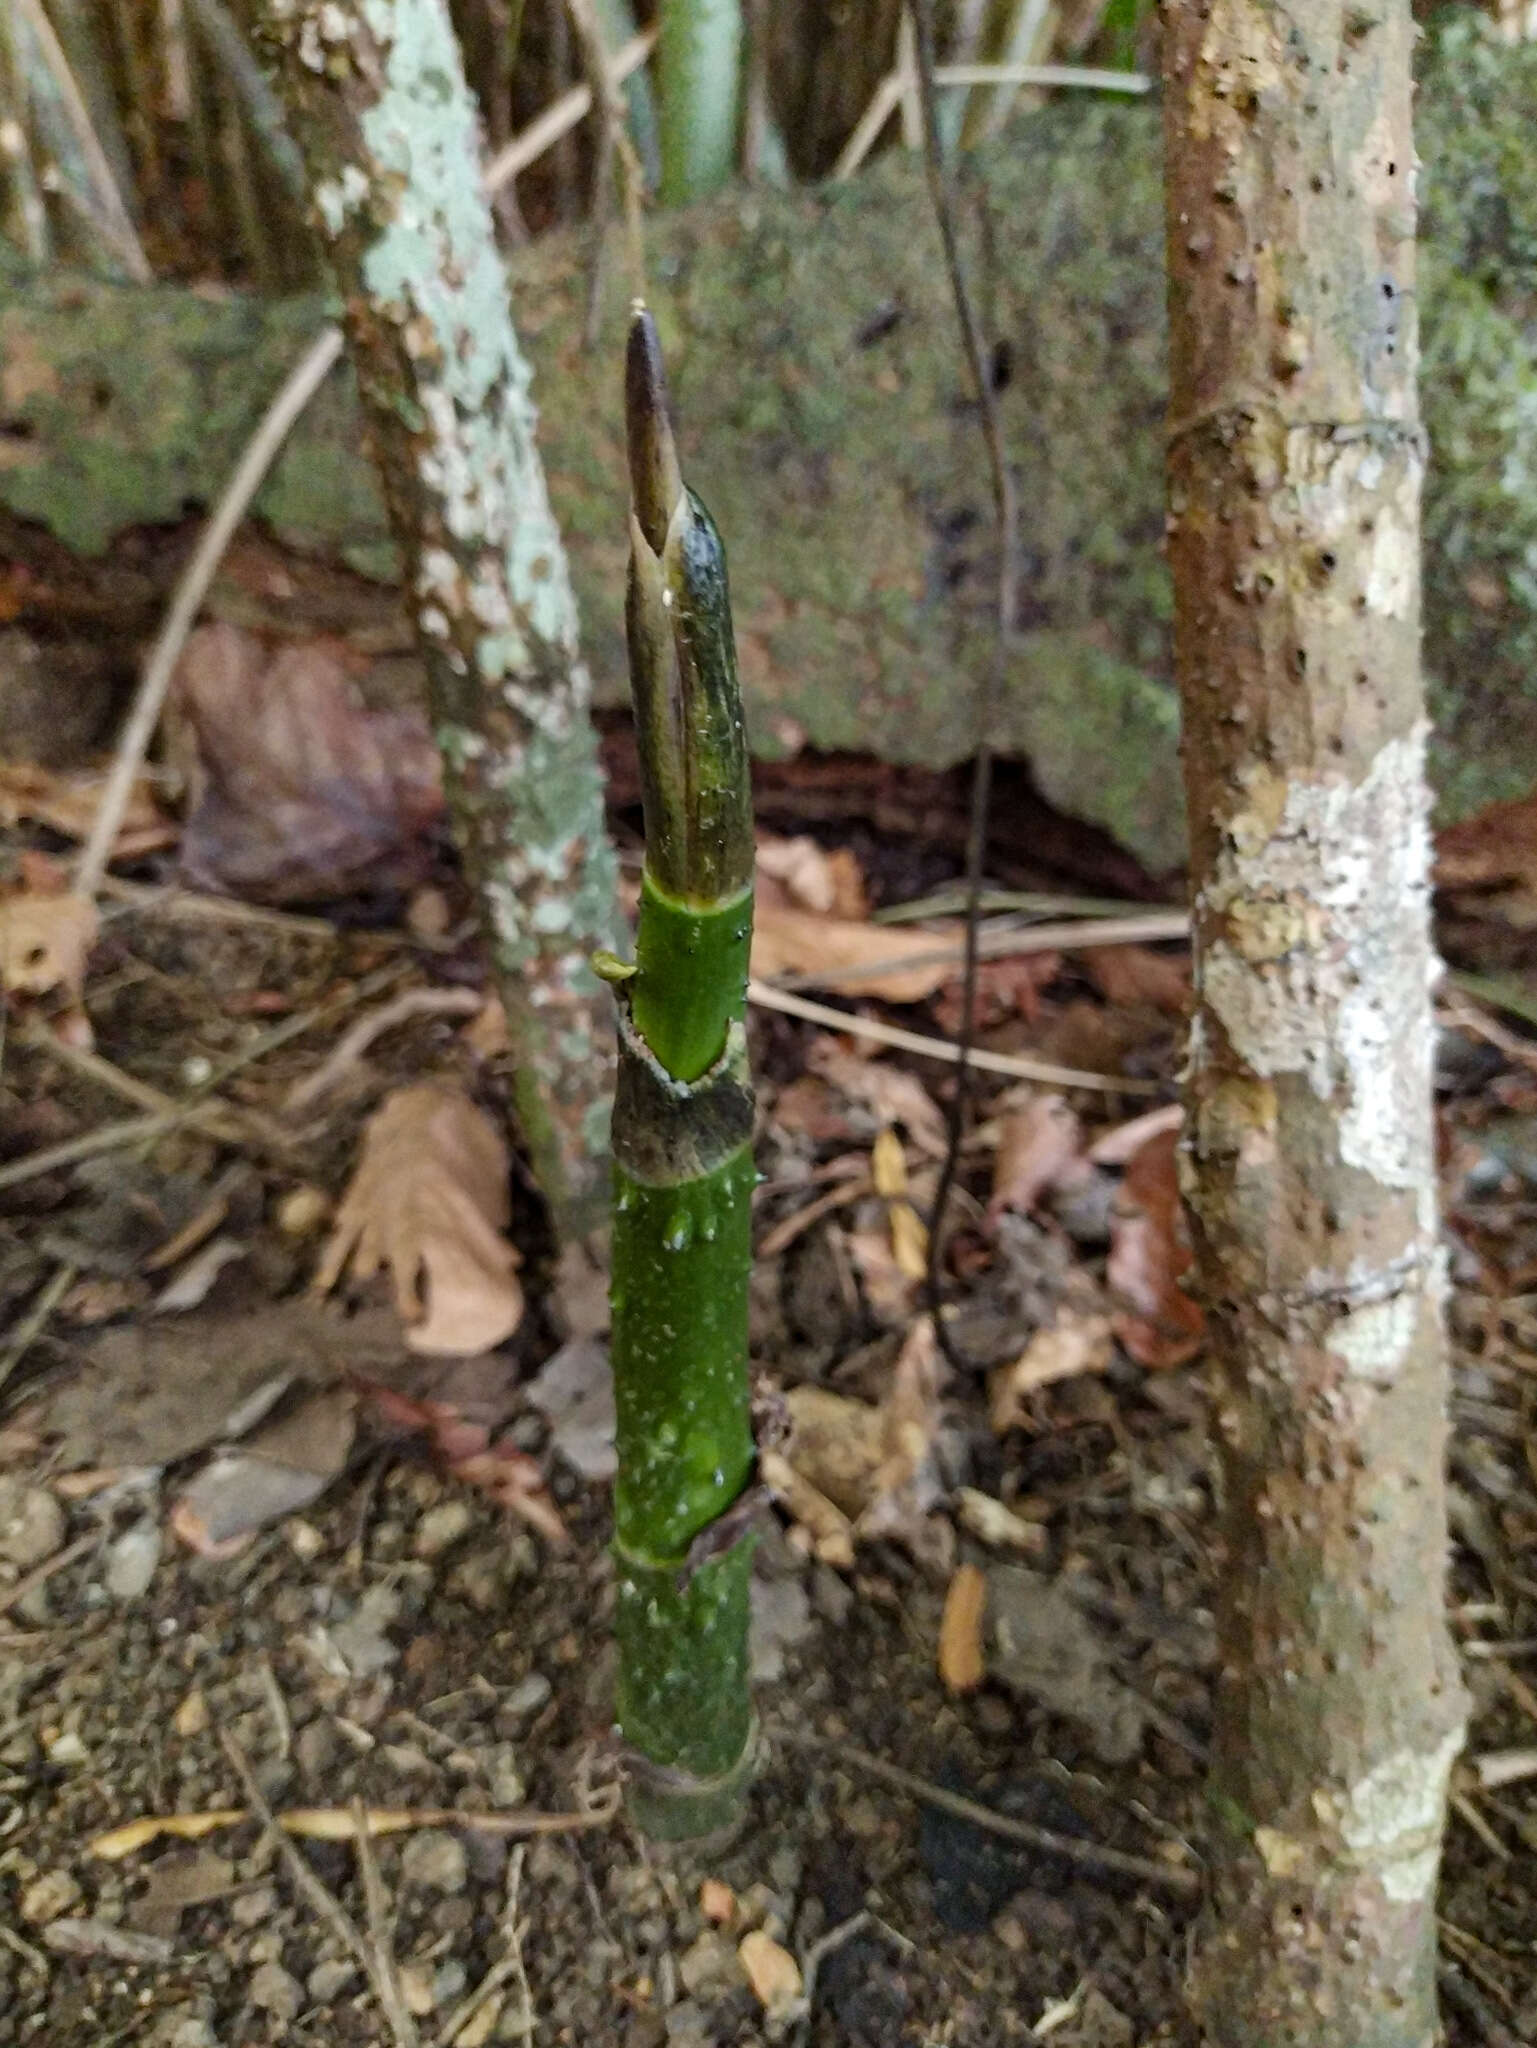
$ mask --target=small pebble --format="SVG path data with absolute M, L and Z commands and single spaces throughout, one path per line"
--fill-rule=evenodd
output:
M 272 1915 L 276 1908 L 276 1893 L 271 1885 L 260 1885 L 250 1891 L 237 1893 L 230 1902 L 230 1918 L 239 1928 L 246 1929 L 258 1926 Z
M 139 1598 L 148 1590 L 159 1562 L 162 1548 L 161 1533 L 157 1522 L 147 1517 L 135 1523 L 114 1540 L 108 1551 L 104 1574 L 106 1589 L 114 1600 L 125 1603 Z
M 501 1743 L 479 1754 L 493 1806 L 500 1808 L 517 1808 L 526 1801 L 526 1783 L 519 1769 L 516 1749 L 511 1743 Z
M 325 1222 L 331 1211 L 330 1199 L 319 1188 L 308 1184 L 300 1184 L 287 1192 L 276 1205 L 275 1218 L 278 1228 L 284 1235 L 297 1238 L 309 1235 Z
M 744 1936 L 738 1948 L 738 1957 L 753 1992 L 771 2024 L 785 2020 L 800 2002 L 803 1990 L 801 1971 L 793 1955 L 763 1930 L 753 1930 Z
M 247 1997 L 252 2006 L 271 2013 L 282 2022 L 291 2022 L 297 2015 L 303 2002 L 303 1989 L 296 1979 L 277 1962 L 265 1962 L 254 1972 L 248 1984 Z
M 503 1716 L 514 1722 L 531 1721 L 549 1701 L 552 1695 L 552 1682 L 542 1673 L 533 1670 L 503 1694 L 499 1709 L 499 1718 Z
M 464 1964 L 456 1959 L 449 1959 L 440 1965 L 432 1979 L 432 1994 L 435 2008 L 447 2006 L 462 1997 L 467 1987 L 468 1974 Z
M 317 2004 L 331 2004 L 358 1979 L 358 1965 L 347 1957 L 323 1960 L 312 1968 L 307 1977 L 306 1986 L 310 1999 Z
M 468 1502 L 455 1498 L 443 1502 L 425 1512 L 418 1523 L 412 1551 L 417 1558 L 428 1559 L 439 1556 L 468 1532 L 474 1524 L 474 1516 Z
M 206 1698 L 201 1689 L 194 1687 L 177 1706 L 172 1718 L 173 1732 L 184 1738 L 191 1738 L 204 1732 L 209 1725 L 210 1715 Z
M 27 1569 L 52 1556 L 64 1543 L 68 1525 L 63 1507 L 51 1492 L 12 1475 L 0 1476 L 0 1560 Z
M 407 1887 L 453 1894 L 463 1890 L 468 1878 L 466 1851 L 457 1836 L 435 1829 L 415 1834 L 406 1842 L 401 1861 L 402 1882 Z
M 301 1729 L 295 1741 L 294 1752 L 299 1768 L 305 1777 L 315 1781 L 322 1778 L 330 1768 L 337 1754 L 338 1742 L 335 1731 L 328 1719 L 318 1718 Z
M 89 1759 L 89 1753 L 83 1740 L 76 1730 L 64 1730 L 44 1740 L 44 1750 L 49 1762 L 59 1767 L 69 1768 L 85 1764 Z
M 680 1959 L 678 1969 L 680 1980 L 692 1998 L 706 2002 L 718 2001 L 741 1987 L 746 1980 L 735 1944 L 721 1932 L 711 1929 L 699 1935 Z
M 397 1972 L 402 1999 L 408 2011 L 416 2018 L 425 2017 L 435 2009 L 432 1981 L 424 1971 L 412 1965 L 405 1965 Z
M 74 1910 L 81 1904 L 83 1896 L 80 1886 L 71 1873 L 63 1869 L 54 1869 L 43 1874 L 26 1886 L 18 1903 L 22 1921 L 34 1926 L 42 1926 Z

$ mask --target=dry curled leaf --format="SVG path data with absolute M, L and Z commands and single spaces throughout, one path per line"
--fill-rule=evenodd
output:
M 1041 1012 L 1040 994 L 1062 971 L 1062 953 L 1046 951 L 978 961 L 974 1005 L 974 1027 L 982 1030 L 1018 1016 L 1035 1023 Z M 933 1013 L 940 1030 L 959 1037 L 965 1015 L 964 980 L 952 970 Z
M 1064 1312 L 1055 1324 L 1035 1332 L 1018 1358 L 995 1369 L 989 1376 L 989 1420 L 994 1433 L 1001 1436 L 1016 1427 L 1029 1424 L 1028 1396 L 1051 1383 L 1086 1373 L 1101 1372 L 1109 1365 L 1113 1352 L 1111 1319 L 1102 1315 L 1082 1316 Z
M 947 1135 L 944 1115 L 914 1074 L 892 1064 L 844 1049 L 832 1036 L 822 1035 L 813 1040 L 805 1056 L 809 1071 L 870 1111 L 883 1124 L 902 1125 L 915 1146 L 932 1158 L 944 1157 Z
M 994 1165 L 993 1188 L 987 1211 L 991 1223 L 1006 1209 L 1027 1215 L 1052 1188 L 1083 1180 L 1088 1170 L 1082 1159 L 1082 1129 L 1077 1115 L 1062 1096 L 1043 1092 L 1003 1119 Z
M 83 841 L 89 837 L 106 776 L 96 772 L 58 772 L 30 763 L 0 762 L 0 826 L 10 829 L 23 820 L 43 825 L 66 838 Z M 157 806 L 153 781 L 146 772 L 134 779 L 125 813 L 112 849 L 113 860 L 137 859 L 175 844 L 180 830 Z
M 1160 1129 L 1130 1159 L 1112 1214 L 1112 1240 L 1106 1275 L 1109 1285 L 1128 1305 L 1129 1311 L 1114 1318 L 1114 1335 L 1138 1364 L 1155 1369 L 1173 1368 L 1195 1356 L 1204 1341 L 1204 1318 L 1201 1308 L 1179 1283 L 1193 1263 L 1177 1181 L 1177 1132 Z
M 1188 1006 L 1190 987 L 1190 957 L 1174 957 L 1140 944 L 1083 949 L 1078 957 L 1080 967 L 1108 1004 L 1117 1007 L 1145 1007 L 1175 1016 L 1183 1016 Z
M 896 1362 L 886 1400 L 878 1407 L 808 1384 L 791 1389 L 785 1397 L 791 1428 L 784 1454 L 795 1473 L 849 1519 L 855 1538 L 892 1537 L 922 1551 L 931 1547 L 925 1523 L 942 1490 L 932 1459 L 939 1422 L 939 1392 L 945 1370 L 930 1317 L 916 1319 Z
M 501 1233 L 508 1216 L 508 1150 L 488 1117 L 456 1089 L 425 1082 L 399 1090 L 388 1097 L 366 1126 L 359 1163 L 341 1205 L 314 1283 L 317 1292 L 330 1292 L 348 1266 L 360 1281 L 389 1265 L 409 1348 L 431 1355 L 468 1354 L 492 1348 L 509 1337 L 522 1318 L 523 1294 L 515 1275 L 520 1255 Z
M 897 1003 L 923 1002 L 954 975 L 954 933 L 913 930 L 827 916 L 765 901 L 755 913 L 751 955 L 752 973 L 763 980 L 786 974 L 813 977 L 816 985 L 831 991 Z
M 11 993 L 40 994 L 60 990 L 77 1002 L 82 993 L 88 959 L 100 925 L 94 904 L 87 898 L 68 893 L 41 893 L 29 890 L 0 899 L 0 986 Z
M 983 1638 L 987 1585 L 985 1574 L 973 1563 L 959 1565 L 950 1582 L 941 1618 L 937 1662 L 940 1679 L 951 1695 L 962 1695 L 982 1684 L 986 1668 Z
M 443 1401 L 419 1400 L 370 1379 L 354 1375 L 354 1384 L 367 1396 L 381 1416 L 401 1429 L 426 1435 L 440 1463 L 451 1475 L 477 1488 L 505 1510 L 518 1515 L 557 1549 L 570 1542 L 567 1530 L 547 1490 L 539 1462 L 506 1437 L 496 1438 L 487 1423 L 468 1419 L 457 1407 Z
M 354 692 L 355 657 L 340 643 L 318 640 L 272 648 L 255 635 L 223 622 L 194 632 L 178 667 L 171 706 L 193 738 L 195 805 L 184 829 L 181 856 L 184 872 L 201 885 L 268 902 L 323 900 L 359 890 L 406 887 L 421 877 L 428 854 L 426 834 L 441 812 L 440 767 L 425 719 L 419 712 L 368 711 Z
M 865 921 L 870 910 L 863 874 L 856 856 L 850 848 L 825 849 L 807 835 L 785 839 L 761 833 L 757 839 L 756 864 L 760 882 L 779 883 L 789 901 L 798 908 L 847 920 Z M 769 900 L 766 890 L 761 900 Z

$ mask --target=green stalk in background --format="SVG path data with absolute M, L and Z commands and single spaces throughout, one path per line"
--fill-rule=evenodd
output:
M 744 39 L 742 0 L 661 0 L 658 54 L 661 164 L 660 201 L 665 206 L 680 205 L 720 190 L 735 172 Z
M 748 1594 L 753 1540 L 741 1511 L 754 1465 L 747 1358 L 753 1112 L 744 1023 L 753 891 L 753 834 L 748 755 L 738 686 L 723 544 L 707 512 L 682 482 L 669 420 L 658 336 L 648 311 L 637 305 L 628 339 L 626 405 L 632 504 L 627 623 L 645 816 L 646 851 L 634 970 L 620 971 L 620 1064 L 614 1115 L 613 1356 L 617 1413 L 616 1553 L 618 1564 L 619 1724 L 631 1753 L 630 1808 L 642 1830 L 659 1839 L 689 1839 L 728 1826 L 740 1810 L 752 1768 L 752 1718 L 747 1675 Z

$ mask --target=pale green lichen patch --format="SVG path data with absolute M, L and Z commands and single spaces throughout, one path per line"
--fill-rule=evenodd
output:
M 1228 822 L 1225 844 L 1198 907 L 1205 943 L 1204 994 L 1239 1058 L 1258 1075 L 1302 1074 L 1319 1100 L 1338 1103 L 1341 1158 L 1389 1187 L 1433 1187 L 1424 1105 L 1429 1089 L 1429 995 L 1425 974 L 1430 852 L 1424 772 L 1425 730 L 1423 726 L 1383 746 L 1362 780 L 1293 778 L 1281 787 L 1279 814 L 1243 812 Z

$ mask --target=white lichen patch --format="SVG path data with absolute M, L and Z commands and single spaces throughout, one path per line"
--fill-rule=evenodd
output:
M 503 568 L 513 618 L 544 646 L 575 649 L 575 604 L 535 442 L 536 415 L 529 393 L 529 371 L 512 330 L 504 272 L 482 192 L 463 172 L 479 155 L 475 112 L 441 0 L 362 0 L 362 16 L 386 55 L 380 97 L 362 122 L 377 187 L 398 191 L 392 218 L 382 224 L 364 263 L 364 282 L 376 302 L 398 308 L 419 346 L 426 329 L 437 338 L 430 379 L 418 393 L 426 418 L 422 473 L 440 498 L 445 525 L 456 540 L 491 548 Z
M 355 165 L 347 164 L 336 179 L 323 181 L 315 188 L 315 205 L 328 232 L 333 235 L 340 233 L 350 215 L 362 206 L 368 195 L 367 180 Z
M 1319 1822 L 1336 1834 L 1344 1852 L 1359 1865 L 1374 1870 L 1391 1900 L 1406 1904 L 1425 1896 L 1434 1880 L 1451 1769 L 1463 1743 L 1465 1731 L 1459 1724 L 1427 1753 L 1404 1748 L 1383 1760 L 1343 1794 L 1319 1791 L 1312 1798 Z
M 1362 782 L 1291 780 L 1272 831 L 1254 831 L 1252 816 L 1234 820 L 1200 905 L 1200 920 L 1211 937 L 1201 961 L 1204 998 L 1241 1060 L 1263 1077 L 1302 1074 L 1319 1099 L 1336 1104 L 1343 1160 L 1391 1187 L 1425 1186 L 1430 1180 L 1430 1025 L 1427 971 L 1429 839 L 1424 771 L 1425 728 L 1384 745 Z M 1280 923 L 1296 930 L 1295 943 L 1278 957 L 1266 948 L 1256 960 L 1250 935 L 1272 929 L 1266 906 L 1288 906 Z
M 1422 1299 L 1417 1289 L 1356 1308 L 1335 1324 L 1328 1335 L 1328 1349 L 1341 1359 L 1351 1377 L 1378 1386 L 1393 1385 L 1412 1356 L 1417 1339 L 1422 1311 Z

